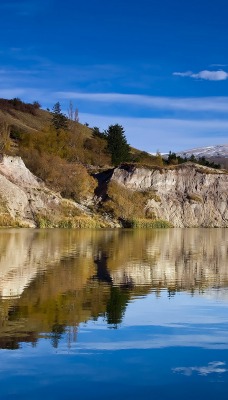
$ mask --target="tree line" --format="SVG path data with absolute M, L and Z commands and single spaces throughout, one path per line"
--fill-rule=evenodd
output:
M 169 165 L 173 165 L 180 164 L 184 163 L 188 161 L 199 164 L 205 166 L 212 167 L 210 168 L 220 169 L 221 167 L 221 165 L 213 162 L 214 161 L 208 161 L 204 156 L 197 158 L 196 158 L 193 153 L 190 157 L 182 157 L 175 154 L 177 153 L 169 151 L 168 159 L 164 161 Z

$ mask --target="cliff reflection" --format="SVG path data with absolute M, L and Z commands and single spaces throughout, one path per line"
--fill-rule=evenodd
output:
M 228 283 L 228 229 L 181 229 L 144 231 L 116 230 L 99 231 L 93 230 L 23 230 L 2 230 L 0 234 L 0 348 L 17 349 L 21 342 L 32 342 L 35 346 L 39 337 L 49 337 L 54 347 L 58 347 L 58 343 L 63 333 L 67 332 L 69 341 L 76 340 L 78 324 L 103 315 L 110 327 L 116 328 L 122 321 L 127 305 L 133 298 L 153 292 L 158 296 L 161 290 L 167 290 L 168 295 L 184 290 L 193 293 L 202 293 L 206 289 L 212 287 L 226 287 Z

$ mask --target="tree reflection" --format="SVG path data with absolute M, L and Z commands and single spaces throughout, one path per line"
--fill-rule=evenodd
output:
M 60 323 L 56 323 L 52 326 L 51 337 L 51 342 L 54 348 L 58 348 L 58 345 L 60 340 L 62 336 L 65 332 L 65 325 L 59 324 Z
M 112 284 L 112 279 L 108 267 L 107 263 L 108 257 L 105 251 L 99 251 L 98 255 L 99 256 L 95 257 L 94 262 L 96 266 L 97 272 L 95 276 L 94 275 L 94 279 L 99 281 L 101 282 L 105 282 L 109 284 Z
M 118 325 L 122 322 L 126 308 L 130 298 L 130 293 L 127 289 L 115 286 L 111 287 L 110 297 L 107 303 L 106 314 L 107 323 L 110 325 L 113 325 L 113 328 L 117 329 Z
M 94 262 L 97 268 L 97 272 L 94 278 L 100 282 L 104 282 L 110 285 L 110 293 L 109 298 L 107 302 L 105 315 L 108 324 L 113 326 L 115 330 L 122 321 L 128 302 L 130 298 L 130 293 L 128 289 L 132 288 L 132 282 L 126 279 L 121 286 L 114 286 L 112 278 L 110 274 L 110 270 L 108 268 L 108 257 L 105 251 L 100 250 L 97 257 L 95 257 Z
M 77 331 L 81 323 L 91 320 L 96 321 L 101 317 L 105 319 L 109 327 L 116 328 L 122 323 L 129 301 L 137 296 L 144 296 L 151 292 L 158 296 L 164 289 L 168 297 L 174 297 L 178 291 L 186 291 L 193 296 L 197 293 L 202 293 L 209 288 L 228 287 L 227 252 L 227 230 L 179 230 L 150 231 L 110 230 L 105 231 L 83 230 L 30 231 L 30 230 L 0 232 L 0 348 L 18 349 L 23 341 L 35 345 L 41 335 L 49 338 L 52 345 L 57 348 L 62 337 L 70 345 L 77 340 Z

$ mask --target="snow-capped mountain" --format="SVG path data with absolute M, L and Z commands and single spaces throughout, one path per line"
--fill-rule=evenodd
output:
M 193 155 L 197 158 L 201 157 L 210 158 L 228 158 L 228 144 L 223 144 L 225 145 L 218 145 L 205 147 L 199 148 L 194 148 L 192 149 L 179 152 L 175 153 L 179 156 L 184 157 L 191 157 L 191 155 Z

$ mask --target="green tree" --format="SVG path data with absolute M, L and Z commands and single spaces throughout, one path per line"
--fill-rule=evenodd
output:
M 171 152 L 170 150 L 167 161 L 169 165 L 170 164 L 172 165 L 176 165 L 178 164 L 178 160 L 177 156 L 175 152 Z
M 105 133 L 100 131 L 100 130 L 99 128 L 95 126 L 96 127 L 93 127 L 92 131 L 92 135 L 93 137 L 97 137 L 101 138 L 106 139 Z
M 113 165 L 117 165 L 123 162 L 128 161 L 130 158 L 130 148 L 129 144 L 128 144 L 125 136 L 123 127 L 118 124 L 114 124 L 116 125 L 110 125 L 107 131 L 106 132 L 106 136 L 108 144 L 108 151 L 110 152 Z
M 57 130 L 64 129 L 62 130 L 67 129 L 68 125 L 67 117 L 62 113 L 60 103 L 58 102 L 53 106 L 52 117 L 52 124 L 55 128 Z

